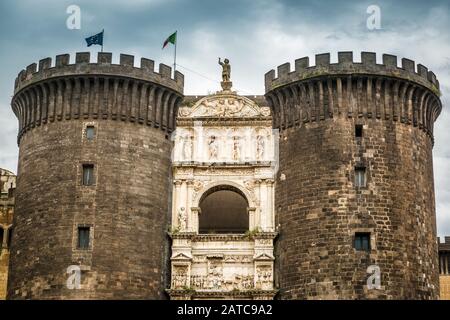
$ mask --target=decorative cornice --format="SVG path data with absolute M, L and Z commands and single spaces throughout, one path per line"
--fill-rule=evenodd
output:
M 278 290 L 260 290 L 256 289 L 248 290 L 242 290 L 220 291 L 214 291 L 198 290 L 190 289 L 182 290 L 166 289 L 166 292 L 171 296 L 179 296 L 202 297 L 230 297 L 228 296 L 237 297 L 245 297 L 266 296 L 272 298 L 278 293 Z
M 257 239 L 274 239 L 278 236 L 278 232 L 261 232 L 255 233 L 251 235 L 245 234 L 199 234 L 195 232 L 180 232 L 172 233 L 168 232 L 169 236 L 173 239 L 189 239 L 196 242 L 219 241 L 247 241 Z

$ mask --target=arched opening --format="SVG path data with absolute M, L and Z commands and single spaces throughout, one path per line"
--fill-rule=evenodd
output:
M 216 233 L 225 234 L 242 234 L 249 230 L 248 202 L 244 194 L 237 188 L 227 185 L 221 185 L 210 189 L 203 195 L 200 201 L 200 205 L 201 213 L 199 217 L 199 234 L 212 234 Z

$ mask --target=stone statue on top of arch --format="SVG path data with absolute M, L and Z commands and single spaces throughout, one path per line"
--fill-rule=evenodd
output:
M 218 62 L 222 67 L 222 80 L 221 84 L 223 91 L 230 91 L 232 87 L 231 76 L 231 66 L 228 59 L 226 57 L 222 63 L 220 56 Z

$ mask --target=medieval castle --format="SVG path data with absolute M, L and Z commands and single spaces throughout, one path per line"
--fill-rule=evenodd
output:
M 77 53 L 72 65 L 68 54 L 57 56 L 54 65 L 49 57 L 28 66 L 16 79 L 12 108 L 19 121 L 19 157 L 17 185 L 5 184 L 4 200 L 15 200 L 14 220 L 5 222 L 11 228 L 3 237 L 9 259 L 7 299 L 437 299 L 439 295 L 439 271 L 448 273 L 449 257 L 438 259 L 432 158 L 433 126 L 441 111 L 439 83 L 434 73 L 410 60 L 384 54 L 380 65 L 374 53 L 362 53 L 360 62 L 355 62 L 352 52 L 339 52 L 337 63 L 331 63 L 329 54 L 316 55 L 314 67 L 307 58 L 297 59 L 293 70 L 288 62 L 265 74 L 265 96 L 241 96 L 232 90 L 229 61 L 220 62 L 224 71 L 221 91 L 207 96 L 187 96 L 183 95 L 184 75 L 161 63 L 155 72 L 153 60 L 142 59 L 138 68 L 132 55 L 120 55 L 120 64 L 113 64 L 111 53 L 99 53 L 96 62 L 91 62 L 90 53 Z

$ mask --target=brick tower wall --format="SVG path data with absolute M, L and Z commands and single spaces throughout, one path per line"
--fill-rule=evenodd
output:
M 160 64 L 158 73 L 153 70 L 154 62 L 143 58 L 139 68 L 134 67 L 134 57 L 126 55 L 120 55 L 120 65 L 111 64 L 111 53 L 99 53 L 97 63 L 90 63 L 89 53 L 77 53 L 74 65 L 69 63 L 69 55 L 59 55 L 53 68 L 50 59 L 41 60 L 38 72 L 34 63 L 18 75 L 12 107 L 19 120 L 19 157 L 16 205 L 14 221 L 16 227 L 12 242 L 8 289 L 8 299 L 165 299 L 167 253 L 168 247 L 166 232 L 168 227 L 171 141 L 168 136 L 173 131 L 176 109 L 182 98 L 183 76 L 178 72 L 172 80 L 170 67 Z M 81 285 L 79 289 L 69 289 L 66 284 L 68 278 L 67 267 L 77 264 L 81 269 Z M 77 249 L 78 226 L 91 226 L 91 244 L 88 250 Z M 95 183 L 91 186 L 82 186 L 82 164 L 94 164 Z M 95 138 L 89 141 L 85 134 L 86 126 L 95 126 Z
M 397 57 L 383 55 L 383 64 L 376 64 L 375 54 L 363 53 L 361 63 L 354 63 L 352 53 L 339 53 L 339 63 L 330 64 L 330 54 L 316 55 L 316 66 L 309 66 L 308 58 L 298 59 L 295 64 L 295 71 L 291 72 L 289 64 L 279 66 L 277 79 L 273 70 L 266 74 L 266 98 L 274 113 L 274 127 L 280 129 L 280 169 L 276 187 L 277 224 L 281 227 L 276 250 L 276 284 L 280 290 L 279 299 L 436 299 L 439 294 L 439 286 L 432 156 L 433 138 L 433 124 L 440 112 L 439 85 L 434 74 L 420 64 L 416 74 L 414 61 L 403 59 L 401 68 L 397 67 Z M 381 270 L 381 289 L 369 290 L 366 284 L 368 276 L 367 267 L 376 264 Z M 371 251 L 355 251 L 353 243 L 355 232 L 370 232 Z M 356 167 L 366 167 L 367 187 L 358 188 L 354 185 Z M 363 125 L 363 138 L 355 138 L 355 125 Z

